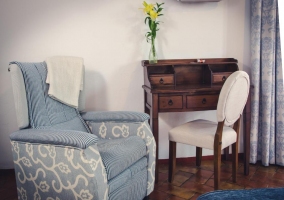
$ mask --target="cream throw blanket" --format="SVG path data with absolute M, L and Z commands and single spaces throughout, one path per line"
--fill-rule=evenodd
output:
M 49 85 L 48 95 L 52 98 L 75 108 L 78 108 L 78 104 L 80 91 L 83 89 L 83 78 L 84 72 L 83 63 L 83 59 L 78 57 L 55 56 L 56 57 L 51 57 L 46 59 L 47 68 L 48 72 L 46 81 Z

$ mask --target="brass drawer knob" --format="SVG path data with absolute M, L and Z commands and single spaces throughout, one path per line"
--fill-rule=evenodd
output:
M 171 99 L 168 101 L 168 105 L 171 106 L 173 105 L 173 101 Z
M 164 82 L 163 78 L 161 78 L 159 82 L 161 83 L 159 84 L 163 84 Z
M 222 79 L 222 81 L 225 81 L 226 80 L 226 76 L 223 76 Z
M 202 99 L 202 104 L 206 104 L 206 102 L 207 102 L 205 98 Z

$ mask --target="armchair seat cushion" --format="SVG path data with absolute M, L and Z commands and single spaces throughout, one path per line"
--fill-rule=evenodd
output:
M 121 173 L 109 181 L 109 195 L 113 193 L 121 188 L 123 188 L 123 185 L 127 184 L 134 176 L 145 169 L 147 171 L 146 166 L 147 168 L 147 159 L 145 156 L 125 170 Z M 143 177 L 143 178 L 147 179 L 147 176 Z M 147 185 L 146 183 L 145 186 Z M 146 180 L 145 182 L 147 182 Z
M 143 157 L 146 156 L 146 145 L 144 141 L 140 137 L 136 136 L 130 136 L 132 137 L 116 139 L 112 140 L 104 139 L 99 140 L 97 144 L 103 163 L 104 163 L 107 175 L 107 179 L 110 180 L 128 168 Z

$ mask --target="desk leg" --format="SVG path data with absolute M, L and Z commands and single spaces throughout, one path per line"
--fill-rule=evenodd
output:
M 148 122 L 151 127 L 151 112 L 149 108 L 147 106 L 147 96 L 151 94 L 148 94 L 145 90 L 144 92 L 144 112 L 148 114 L 150 116 L 150 120 L 149 118 Z
M 154 137 L 156 141 L 156 162 L 155 177 L 155 183 L 158 183 L 159 179 L 159 175 L 158 177 L 159 173 L 158 171 L 159 167 L 158 159 L 159 151 L 159 145 L 158 138 L 159 140 L 158 125 L 158 119 L 153 119 L 152 124 L 153 124 L 152 126 Z
M 248 99 L 244 110 L 243 117 L 243 128 L 244 126 L 243 133 L 244 151 L 244 173 L 245 175 L 249 175 L 249 167 L 250 149 L 250 135 L 251 117 L 251 92 L 249 92 Z M 250 90 L 252 89 L 251 87 Z
M 224 149 L 224 158 L 227 162 L 229 159 L 229 146 L 225 148 Z
M 159 165 L 158 161 L 159 151 L 159 131 L 158 124 L 159 126 L 158 117 L 158 94 L 152 94 L 152 104 L 150 112 L 151 114 L 151 124 L 152 130 L 156 143 L 156 161 L 155 178 L 155 183 L 158 183 L 159 179 L 158 176 L 159 172 L 158 174 Z
M 158 172 L 158 168 L 159 162 L 158 164 L 159 146 L 159 140 L 158 117 L 158 94 L 151 94 L 144 91 L 144 112 L 150 115 L 149 123 L 152 129 L 153 135 L 155 139 L 156 143 L 156 156 L 155 179 L 155 183 L 158 183 L 159 179 Z M 151 104 L 149 109 L 147 106 L 147 97 L 150 97 L 147 95 L 150 95 L 151 99 Z

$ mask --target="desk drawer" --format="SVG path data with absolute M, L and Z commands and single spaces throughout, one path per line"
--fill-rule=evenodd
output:
M 172 74 L 160 74 L 158 75 L 150 75 L 150 77 L 149 78 L 152 85 L 173 85 L 174 83 L 174 75 Z
M 159 109 L 167 109 L 180 108 L 184 107 L 182 105 L 182 96 L 161 96 L 163 97 L 159 97 Z
M 200 95 L 196 96 L 187 96 L 187 108 L 191 109 L 192 108 L 217 108 L 218 99 L 219 95 Z
M 215 84 L 223 84 L 228 77 L 233 73 L 231 72 L 222 72 L 220 73 L 213 73 L 212 76 L 212 83 Z

